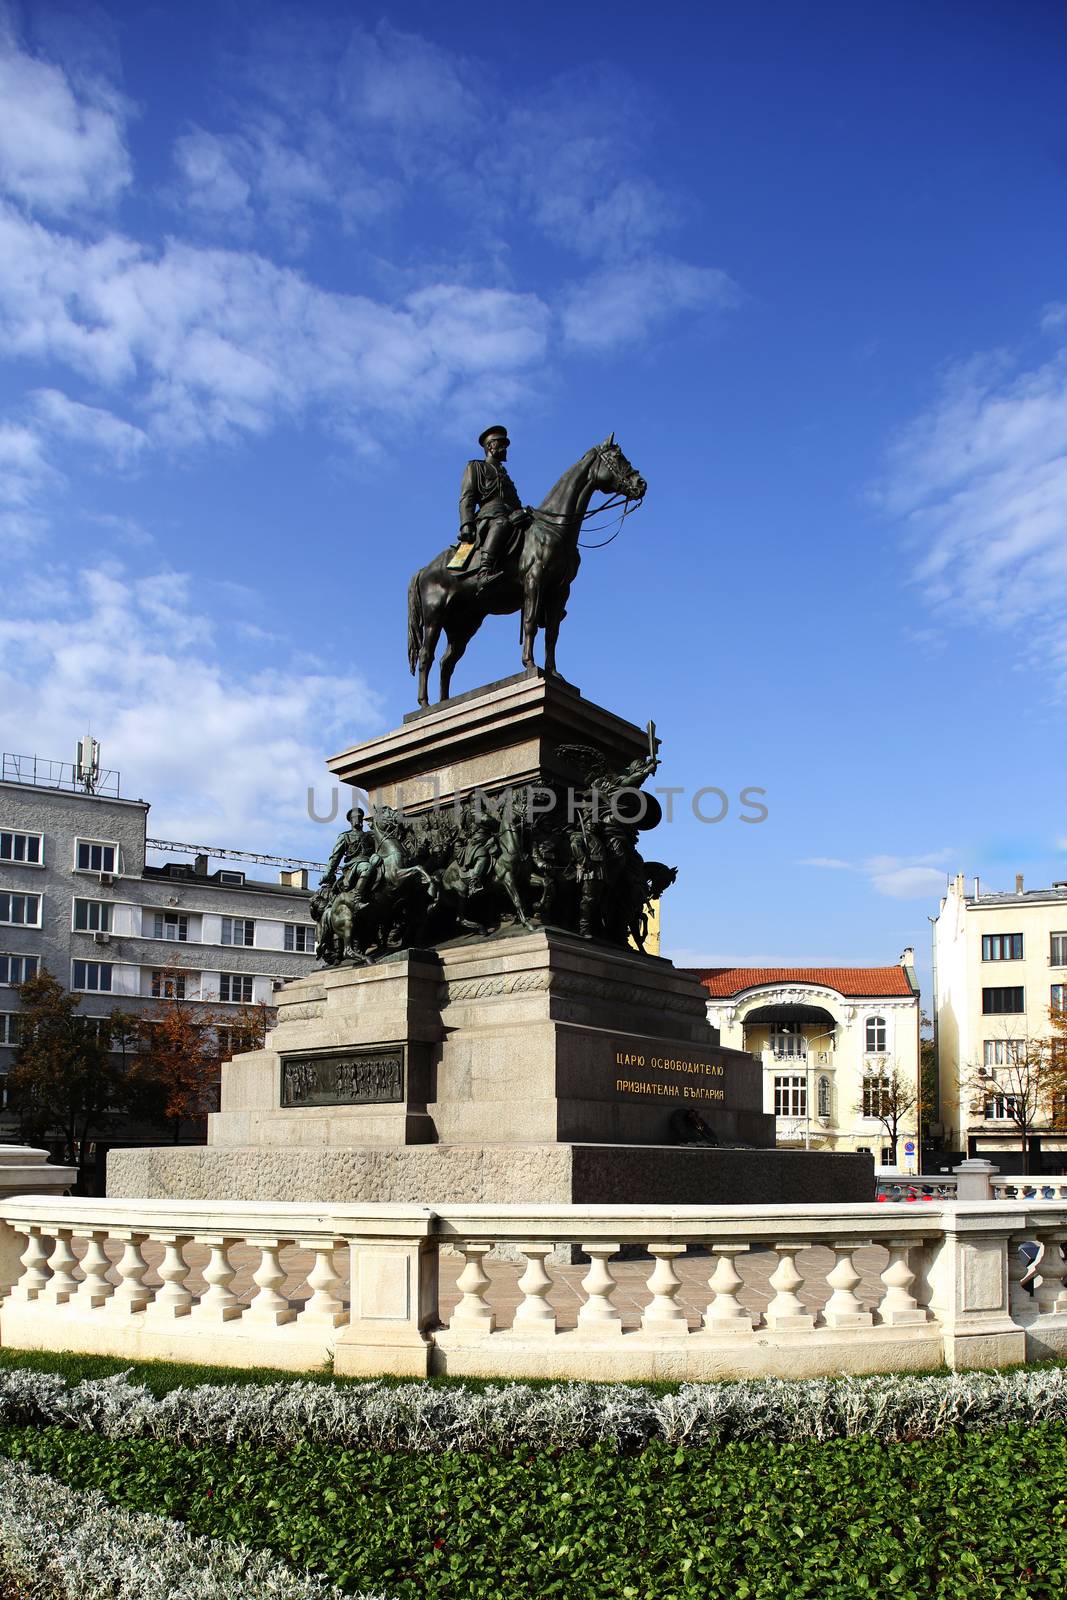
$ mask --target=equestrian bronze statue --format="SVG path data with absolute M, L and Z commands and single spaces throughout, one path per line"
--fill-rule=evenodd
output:
M 524 507 L 504 465 L 509 441 L 505 429 L 493 426 L 480 436 L 486 459 L 467 463 L 461 490 L 459 539 L 413 576 L 408 590 L 408 649 L 410 670 L 418 675 L 418 705 L 429 705 L 429 674 L 442 630 L 448 642 L 440 663 L 440 699 L 448 699 L 454 668 L 486 616 L 521 613 L 522 665 L 533 668 L 537 630 L 544 630 L 544 671 L 556 676 L 556 644 L 572 583 L 580 565 L 579 538 L 595 492 L 605 493 L 611 498 L 595 512 L 622 505 L 624 514 L 643 500 L 647 484 L 623 454 L 613 435 L 588 450 L 559 480 L 538 508 Z

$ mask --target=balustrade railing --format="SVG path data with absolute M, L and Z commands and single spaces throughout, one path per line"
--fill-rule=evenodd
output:
M 0 1204 L 0 1345 L 306 1370 L 332 1362 L 337 1372 L 630 1378 L 832 1373 L 1011 1363 L 1067 1353 L 1067 1194 L 1058 1199 L 1009 1196 L 977 1204 L 947 1203 L 938 1197 L 908 1209 L 877 1204 L 774 1207 L 404 1206 L 315 1206 L 26 1197 Z

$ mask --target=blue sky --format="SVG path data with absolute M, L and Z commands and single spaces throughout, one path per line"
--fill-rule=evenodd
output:
M 459 475 L 482 426 L 505 420 L 519 492 L 537 502 L 567 464 L 612 430 L 650 485 L 646 504 L 609 549 L 586 556 L 561 639 L 561 669 L 586 695 L 662 732 L 665 784 L 721 787 L 733 803 L 718 826 L 699 824 L 683 803 L 656 851 L 683 870 L 664 907 L 667 952 L 691 962 L 891 961 L 910 943 L 925 957 L 940 884 L 957 868 L 999 887 L 1067 875 L 1062 729 L 1067 665 L 1067 20 L 1059 4 L 727 5 L 537 7 L 193 4 L 27 5 L 0 10 L 0 671 L 2 748 L 67 758 L 88 720 L 129 791 L 150 798 L 156 835 L 324 857 L 330 830 L 306 819 L 307 784 L 327 795 L 322 756 L 398 721 L 414 700 L 403 651 L 406 578 L 454 536 Z M 456 675 L 461 690 L 517 668 L 514 626 L 502 619 L 484 629 Z M 766 822 L 743 824 L 740 790 L 765 789 Z

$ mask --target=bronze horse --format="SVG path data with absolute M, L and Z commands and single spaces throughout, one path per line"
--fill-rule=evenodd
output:
M 518 549 L 508 554 L 496 581 L 482 587 L 474 574 L 448 568 L 455 547 L 448 548 L 413 576 L 408 590 L 408 648 L 410 671 L 418 674 L 418 705 L 429 705 L 428 677 L 442 630 L 448 641 L 440 662 L 440 699 L 448 698 L 453 670 L 486 616 L 521 612 L 522 665 L 534 667 L 534 644 L 538 628 L 545 630 L 545 674 L 556 676 L 555 649 L 571 585 L 580 564 L 578 538 L 594 491 L 617 495 L 626 505 L 643 500 L 647 484 L 626 458 L 612 436 L 590 449 L 560 478 L 517 539 Z

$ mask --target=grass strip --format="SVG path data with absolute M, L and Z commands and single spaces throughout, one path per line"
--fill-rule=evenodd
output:
M 183 1448 L 153 1441 L 110 1441 L 57 1429 L 7 1429 L 0 1432 L 0 1452 L 80 1489 L 99 1488 L 116 1505 L 178 1517 L 193 1531 L 267 1549 L 301 1569 L 321 1573 L 347 1591 L 377 1589 L 402 1599 L 499 1600 L 503 1596 L 558 1596 L 592 1600 L 671 1600 L 699 1595 L 714 1600 L 863 1600 L 872 1596 L 914 1600 L 1047 1600 L 1067 1594 L 1067 1429 L 1052 1425 L 889 1445 L 865 1438 L 782 1445 L 753 1440 L 686 1452 L 655 1443 L 635 1456 L 609 1450 L 418 1456 L 327 1448 L 308 1441 L 282 1453 L 252 1446 Z

